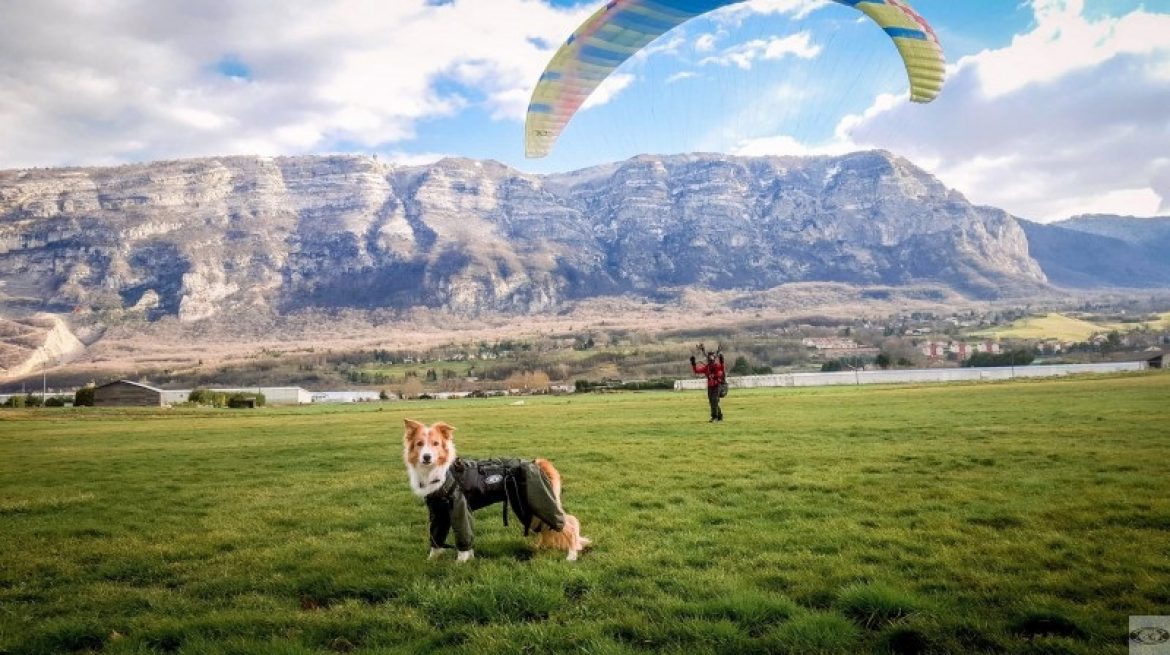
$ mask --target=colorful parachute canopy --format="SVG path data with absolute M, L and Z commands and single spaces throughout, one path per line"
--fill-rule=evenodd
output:
M 611 0 L 585 21 L 556 53 L 541 76 L 535 89 L 527 112 L 525 144 L 527 157 L 542 157 L 548 154 L 557 138 L 586 99 L 610 73 L 641 49 L 669 30 L 697 16 L 744 0 Z M 944 80 L 945 62 L 940 44 L 932 28 L 903 0 L 832 0 L 859 9 L 885 30 L 897 46 L 908 72 L 911 101 L 925 103 L 934 99 L 940 91 Z

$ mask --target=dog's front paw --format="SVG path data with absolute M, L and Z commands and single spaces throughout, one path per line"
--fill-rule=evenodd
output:
M 457 557 L 457 562 L 466 562 L 472 560 L 474 557 L 474 550 L 468 550 L 466 551 L 459 551 Z
M 437 559 L 441 556 L 443 552 L 443 548 L 431 548 L 429 554 L 427 558 L 429 560 L 433 560 Z

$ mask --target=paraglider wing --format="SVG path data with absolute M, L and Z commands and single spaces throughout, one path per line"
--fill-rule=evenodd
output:
M 568 122 L 588 97 L 606 77 L 634 54 L 666 32 L 694 17 L 743 0 L 611 0 L 579 26 L 552 58 L 535 89 L 527 112 L 525 145 L 528 158 L 546 156 Z
M 526 156 L 535 158 L 547 155 L 569 121 L 593 91 L 620 65 L 658 37 L 692 18 L 744 0 L 611 0 L 578 27 L 551 59 L 536 86 L 527 112 L 525 136 Z M 938 95 L 943 83 L 945 63 L 941 48 L 932 28 L 903 0 L 833 0 L 862 11 L 884 29 L 895 43 L 904 61 L 911 84 L 911 99 L 916 102 L 928 102 Z
M 886 32 L 894 42 L 904 62 L 910 84 L 910 98 L 913 102 L 926 103 L 934 99 L 941 91 L 945 77 L 945 57 L 937 37 L 930 25 L 904 0 L 833 0 L 838 3 L 852 6 L 866 14 Z

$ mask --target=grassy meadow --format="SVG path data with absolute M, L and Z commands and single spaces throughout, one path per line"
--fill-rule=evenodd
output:
M 978 384 L 734 391 L 725 401 L 726 422 L 708 425 L 704 394 L 671 392 L 512 399 L 249 410 L 0 410 L 0 653 L 639 653 L 1126 653 L 1127 616 L 1170 613 L 1170 374 Z M 402 418 L 452 422 L 465 456 L 550 456 L 565 476 L 565 503 L 597 545 L 576 564 L 526 546 L 516 525 L 503 527 L 498 506 L 478 512 L 477 560 L 467 565 L 425 561 L 427 512 L 407 489 L 400 454 Z
M 1063 341 L 1086 341 L 1094 335 L 1115 331 L 1123 333 L 1142 328 L 1157 330 L 1170 328 L 1170 312 L 1152 315 L 1152 321 L 1129 323 L 1101 320 L 1093 320 L 1057 313 L 1051 313 L 1040 316 L 1029 316 L 1018 320 L 1008 325 L 975 332 L 971 336 L 996 338 L 1043 340 L 1052 339 Z
M 1041 316 L 1029 316 L 1016 321 L 1012 324 L 975 333 L 975 336 L 1022 339 L 1056 339 L 1062 341 L 1086 341 L 1094 335 L 1116 330 L 1127 331 L 1138 326 L 1104 322 L 1098 323 L 1058 313 L 1052 313 Z

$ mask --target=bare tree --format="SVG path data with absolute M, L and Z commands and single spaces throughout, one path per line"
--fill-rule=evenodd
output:
M 424 389 L 424 386 L 421 380 L 416 377 L 408 377 L 402 386 L 401 392 L 402 398 L 416 398 L 421 395 Z

